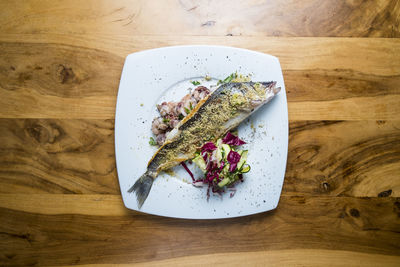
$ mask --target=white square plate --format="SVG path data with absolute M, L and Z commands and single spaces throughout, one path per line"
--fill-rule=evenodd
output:
M 189 87 L 194 87 L 189 81 L 196 80 L 202 81 L 202 85 L 215 84 L 217 80 L 223 79 L 234 72 L 252 75 L 252 81 L 277 81 L 277 86 L 281 87 L 280 93 L 269 103 L 259 110 L 239 126 L 239 136 L 248 143 L 245 147 L 249 150 L 248 162 L 251 166 L 251 171 L 244 175 L 244 181 L 236 186 L 237 191 L 232 198 L 228 192 L 221 197 L 212 195 L 207 202 L 206 188 L 197 188 L 191 185 L 189 175 L 179 166 L 175 167 L 173 176 L 162 172 L 155 181 L 148 197 L 140 211 L 157 215 L 180 218 L 207 219 L 225 218 L 241 216 L 263 212 L 277 208 L 285 174 L 288 146 L 288 117 L 285 87 L 279 60 L 274 56 L 243 49 L 219 46 L 176 46 L 143 51 L 128 55 L 122 73 L 118 95 L 115 122 L 115 144 L 117 169 L 122 196 L 125 206 L 130 209 L 138 210 L 135 194 L 126 192 L 145 171 L 148 162 L 157 148 L 149 145 L 149 139 L 152 135 L 151 130 L 152 119 L 158 115 L 156 104 L 166 100 L 178 101 L 186 94 Z M 203 79 L 206 74 L 213 78 L 209 83 Z M 188 165 L 193 171 L 195 166 Z M 195 176 L 201 175 L 196 171 Z

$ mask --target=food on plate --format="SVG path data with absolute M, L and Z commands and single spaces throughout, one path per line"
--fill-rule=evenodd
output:
M 152 124 L 152 132 L 156 138 L 150 137 L 149 144 L 155 146 L 160 146 L 164 143 L 166 136 L 183 118 L 189 114 L 199 101 L 209 95 L 215 86 L 216 85 L 212 85 L 210 89 L 204 86 L 198 86 L 188 94 L 183 97 L 179 102 L 164 102 L 156 106 L 160 114 L 161 115 L 153 119 Z M 225 83 L 234 82 L 250 82 L 250 75 L 246 76 L 235 72 L 236 73 L 232 73 L 223 80 L 218 81 L 217 85 Z M 196 86 L 201 84 L 199 81 L 195 80 L 190 82 Z M 210 76 L 206 75 L 203 79 L 207 81 L 211 80 Z
M 178 102 L 164 102 L 157 106 L 160 116 L 153 119 L 152 126 L 152 131 L 156 138 L 155 142 L 150 143 L 153 145 L 162 145 L 166 139 L 166 135 L 186 116 L 187 116 L 200 100 L 204 99 L 206 96 L 210 94 L 210 90 L 206 87 L 202 86 L 199 86 L 190 93 L 186 95 Z
M 247 143 L 238 137 L 228 132 L 223 139 L 218 139 L 216 143 L 210 142 L 204 144 L 199 153 L 196 153 L 197 156 L 192 160 L 200 169 L 205 175 L 201 178 L 193 181 L 193 186 L 199 186 L 208 185 L 207 196 L 209 198 L 211 189 L 213 193 L 219 193 L 223 192 L 226 187 L 231 191 L 231 198 L 236 191 L 234 187 L 235 183 L 239 181 L 243 181 L 243 173 L 246 173 L 250 171 L 250 165 L 246 163 L 248 151 L 240 149 L 237 147 Z
M 281 89 L 276 86 L 276 82 L 248 82 L 226 83 L 222 82 L 220 86 L 197 103 L 194 107 L 165 137 L 165 141 L 153 156 L 148 164 L 147 170 L 135 183 L 127 192 L 135 192 L 139 208 L 142 206 L 150 191 L 154 180 L 161 171 L 168 169 L 177 165 L 196 156 L 196 152 L 208 142 L 214 142 L 230 130 L 236 127 L 256 110 L 271 100 Z

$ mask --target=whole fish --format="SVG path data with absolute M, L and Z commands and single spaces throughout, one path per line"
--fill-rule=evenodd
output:
M 194 157 L 196 152 L 207 142 L 214 142 L 220 137 L 230 130 L 236 127 L 256 110 L 268 102 L 280 91 L 280 87 L 276 87 L 276 82 L 244 82 L 240 83 L 226 83 L 221 85 L 213 92 L 197 104 L 194 108 L 168 135 L 165 142 L 156 152 L 148 163 L 147 170 L 135 183 L 127 192 L 136 192 L 138 206 L 140 209 L 147 197 L 151 189 L 154 180 L 161 171 L 168 169 Z

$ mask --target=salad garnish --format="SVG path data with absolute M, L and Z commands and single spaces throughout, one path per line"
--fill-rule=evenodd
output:
M 250 171 L 250 166 L 246 163 L 248 151 L 240 149 L 237 147 L 247 143 L 229 132 L 228 132 L 223 139 L 218 139 L 216 143 L 210 142 L 205 143 L 192 161 L 203 173 L 203 177 L 196 179 L 194 178 L 192 173 L 184 163 L 182 165 L 192 178 L 194 186 L 208 185 L 207 196 L 207 200 L 210 195 L 210 190 L 214 193 L 221 195 L 227 187 L 231 193 L 231 197 L 233 196 L 235 191 L 234 186 L 238 181 L 243 181 L 243 173 L 246 173 Z

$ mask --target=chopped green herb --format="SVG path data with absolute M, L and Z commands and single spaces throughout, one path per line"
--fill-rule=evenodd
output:
M 149 144 L 153 146 L 156 146 L 157 144 L 157 143 L 153 137 L 150 137 L 150 139 Z
M 188 108 L 184 107 L 185 112 L 188 114 L 190 113 L 190 110 Z
M 192 102 L 188 102 L 190 103 L 190 110 L 193 110 Z
M 219 80 L 217 84 L 217 85 L 225 83 L 228 83 L 232 81 L 232 80 L 237 78 L 237 73 L 232 73 L 223 80 Z
M 179 114 L 178 119 L 181 120 L 185 117 L 181 114 Z
M 233 79 L 237 78 L 237 73 L 233 73 L 227 77 L 223 80 L 224 83 L 228 83 L 232 81 Z
M 191 81 L 192 84 L 196 86 L 201 84 L 200 83 L 199 81 L 198 81 Z
M 163 122 L 166 123 L 170 122 L 170 119 L 164 118 L 163 117 Z

